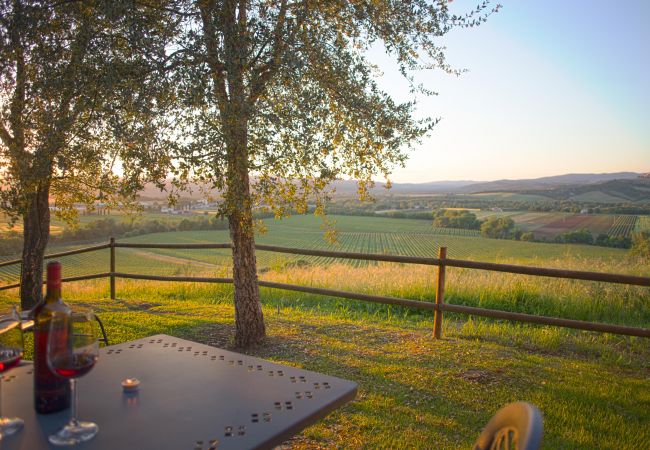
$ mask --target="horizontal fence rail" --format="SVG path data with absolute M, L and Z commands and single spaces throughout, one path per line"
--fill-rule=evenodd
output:
M 190 282 L 212 283 L 223 284 L 233 283 L 234 282 L 232 278 L 202 277 L 178 276 L 166 276 L 146 275 L 115 272 L 109 275 L 111 275 L 117 278 L 132 279 L 155 281 L 167 281 Z
M 606 332 L 625 335 L 644 337 L 650 337 L 650 329 L 639 328 L 624 326 L 558 318 L 521 313 L 495 310 L 451 304 L 444 304 L 439 307 L 444 311 L 474 315 L 485 317 L 502 319 L 570 328 L 591 331 Z
M 436 258 L 413 257 L 409 256 L 390 255 L 366 253 L 344 252 L 304 249 L 287 247 L 283 247 L 255 244 L 256 250 L 268 251 L 273 252 L 311 256 L 320 256 L 347 259 L 363 260 L 383 262 L 390 262 L 407 263 L 427 265 L 439 265 L 440 261 Z
M 115 242 L 114 248 L 138 248 L 173 249 L 232 249 L 232 244 L 161 244 L 148 244 L 126 243 L 121 243 Z M 110 244 L 106 245 L 110 247 Z
M 446 258 L 446 248 L 442 247 L 437 258 L 316 250 L 256 244 L 256 250 L 301 255 L 372 261 L 438 266 L 436 303 L 392 297 L 357 293 L 324 288 L 295 285 L 261 280 L 257 283 L 262 287 L 314 294 L 405 307 L 435 312 L 434 337 L 440 338 L 443 311 L 492 318 L 585 330 L 641 337 L 650 337 L 650 329 L 568 319 L 450 304 L 444 302 L 445 267 L 452 267 L 556 278 L 623 284 L 650 287 L 650 277 L 583 271 L 556 269 L 451 259 Z M 233 284 L 233 278 L 178 276 L 167 276 L 149 275 L 119 272 L 115 270 L 115 248 L 170 249 L 232 249 L 232 243 L 198 244 L 154 244 L 118 243 L 112 238 L 109 243 L 63 252 L 46 255 L 44 259 L 49 259 L 106 249 L 110 247 L 110 272 L 63 278 L 64 282 L 106 278 L 111 279 L 111 298 L 115 299 L 115 282 L 117 278 L 142 280 Z M 20 259 L 0 263 L 0 267 L 21 264 Z M 20 283 L 0 286 L 0 290 L 20 288 Z
M 62 282 L 68 282 L 81 281 L 95 279 L 107 278 L 111 276 L 110 271 L 105 273 L 101 273 L 85 275 L 70 277 L 66 277 L 61 279 Z M 20 287 L 20 283 L 13 284 L 0 286 L 0 290 L 14 289 Z M 44 279 L 43 283 L 45 286 L 46 282 Z
M 56 253 L 45 255 L 43 259 L 50 259 L 79 254 L 91 252 L 105 249 L 110 248 L 110 243 L 108 244 L 103 244 L 79 249 Z M 15 265 L 21 264 L 21 259 L 11 260 L 0 263 L 0 267 Z
M 650 277 L 646 277 L 618 274 L 611 274 L 599 272 L 580 271 L 559 269 L 542 268 L 503 264 L 479 262 L 451 259 L 447 259 L 444 263 L 448 266 L 453 267 L 475 269 L 503 272 L 516 274 L 540 276 L 558 278 L 615 283 L 650 287 Z

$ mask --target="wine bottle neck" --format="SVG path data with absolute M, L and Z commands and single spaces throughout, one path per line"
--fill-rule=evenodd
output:
M 51 287 L 48 285 L 46 292 L 45 299 L 46 303 L 47 302 L 57 301 L 61 299 L 61 290 L 60 283 L 58 287 Z
M 61 265 L 58 261 L 54 261 L 47 264 L 46 289 L 46 301 L 58 301 L 61 297 Z

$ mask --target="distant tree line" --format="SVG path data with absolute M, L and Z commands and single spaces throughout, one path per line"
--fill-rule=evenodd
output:
M 480 230 L 482 236 L 485 237 L 499 239 L 521 239 L 523 233 L 515 228 L 515 223 L 510 217 L 499 217 L 493 216 L 483 220 L 479 220 L 475 214 L 467 210 L 440 209 L 434 215 L 433 226 L 444 228 L 455 228 L 475 230 Z
M 630 248 L 632 245 L 632 238 L 620 236 L 610 236 L 604 233 L 600 233 L 595 238 L 589 229 L 581 229 L 560 234 L 555 238 L 555 242 L 560 243 L 575 243 L 593 245 L 616 248 Z
M 382 211 L 383 216 L 406 218 L 424 218 L 425 213 L 430 215 L 425 219 L 431 219 L 431 211 L 442 209 L 476 209 L 487 210 L 497 207 L 507 211 L 554 212 L 579 213 L 585 210 L 589 214 L 634 214 L 645 215 L 650 214 L 650 202 L 638 203 L 601 204 L 590 202 L 581 202 L 562 200 L 539 200 L 519 201 L 482 199 L 476 196 L 448 194 L 428 197 L 399 197 L 379 196 L 370 202 L 360 203 L 357 198 L 335 198 L 328 207 L 328 214 L 364 216 L 373 216 L 378 211 Z M 423 211 L 413 211 L 421 208 Z
M 59 235 L 51 236 L 50 245 L 92 242 L 106 239 L 111 236 L 125 238 L 154 233 L 181 231 L 212 230 L 228 230 L 228 221 L 215 217 L 211 218 L 184 219 L 179 222 L 169 222 L 157 220 L 136 221 L 130 222 L 117 221 L 112 218 L 102 219 L 91 222 L 80 228 L 67 228 Z M 20 252 L 23 243 L 22 236 L 16 232 L 9 232 L 0 242 L 0 254 L 6 255 Z

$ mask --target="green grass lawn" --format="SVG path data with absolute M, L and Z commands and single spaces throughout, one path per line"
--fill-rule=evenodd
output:
M 270 360 L 349 379 L 359 382 L 358 398 L 287 442 L 287 448 L 304 449 L 322 448 L 469 449 L 483 426 L 497 409 L 509 402 L 523 400 L 536 404 L 544 413 L 545 426 L 544 449 L 643 449 L 650 443 L 650 346 L 647 340 L 537 326 L 520 325 L 448 315 L 444 324 L 444 339 L 436 341 L 431 336 L 432 316 L 384 306 L 361 307 L 358 303 L 264 289 L 262 293 L 268 336 L 266 343 L 245 353 Z M 64 285 L 64 292 L 70 304 L 92 304 L 101 315 L 113 343 L 164 333 L 226 348 L 231 346 L 233 331 L 232 287 L 123 281 L 118 282 L 119 301 L 109 301 L 106 280 Z M 1 303 L 16 302 L 16 291 L 0 292 Z

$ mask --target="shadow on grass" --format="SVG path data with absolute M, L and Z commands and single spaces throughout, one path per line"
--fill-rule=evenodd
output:
M 381 350 L 386 346 L 399 345 L 400 341 L 420 339 L 414 333 L 359 326 L 349 323 L 329 325 L 298 324 L 289 320 L 275 318 L 269 321 L 269 336 L 263 344 L 246 351 L 249 355 L 353 380 L 359 384 L 359 393 L 355 401 L 334 413 L 290 442 L 291 448 L 431 448 L 432 443 L 421 437 L 435 438 L 439 448 L 458 448 L 469 447 L 493 412 L 489 405 L 475 399 L 470 395 L 448 395 L 447 388 L 435 389 L 441 384 L 441 380 L 429 384 L 422 370 L 414 370 L 414 359 L 408 355 L 399 355 L 391 349 Z M 190 329 L 178 336 L 214 346 L 231 348 L 234 329 L 231 325 L 209 324 Z M 494 382 L 501 373 L 487 370 L 473 372 L 460 371 L 456 368 L 448 378 L 483 389 Z M 363 440 L 357 445 L 347 441 L 355 436 L 363 436 Z M 375 349 L 369 353 L 363 349 Z
M 292 448 L 470 448 L 481 429 L 496 410 L 508 402 L 523 400 L 537 404 L 544 412 L 547 432 L 544 448 L 596 448 L 620 443 L 619 448 L 627 448 L 650 437 L 643 424 L 650 420 L 647 396 L 643 377 L 628 370 L 597 365 L 594 361 L 577 361 L 570 355 L 553 355 L 533 349 L 522 350 L 507 343 L 482 341 L 454 335 L 440 341 L 432 340 L 428 331 L 408 329 L 377 324 L 362 324 L 328 318 L 311 320 L 276 315 L 267 318 L 269 336 L 264 344 L 244 352 L 250 355 L 356 381 L 359 385 L 359 393 L 356 400 L 305 431 L 286 445 Z M 233 325 L 206 323 L 180 331 L 177 336 L 219 347 L 232 348 Z M 581 414 L 579 421 L 573 414 Z

